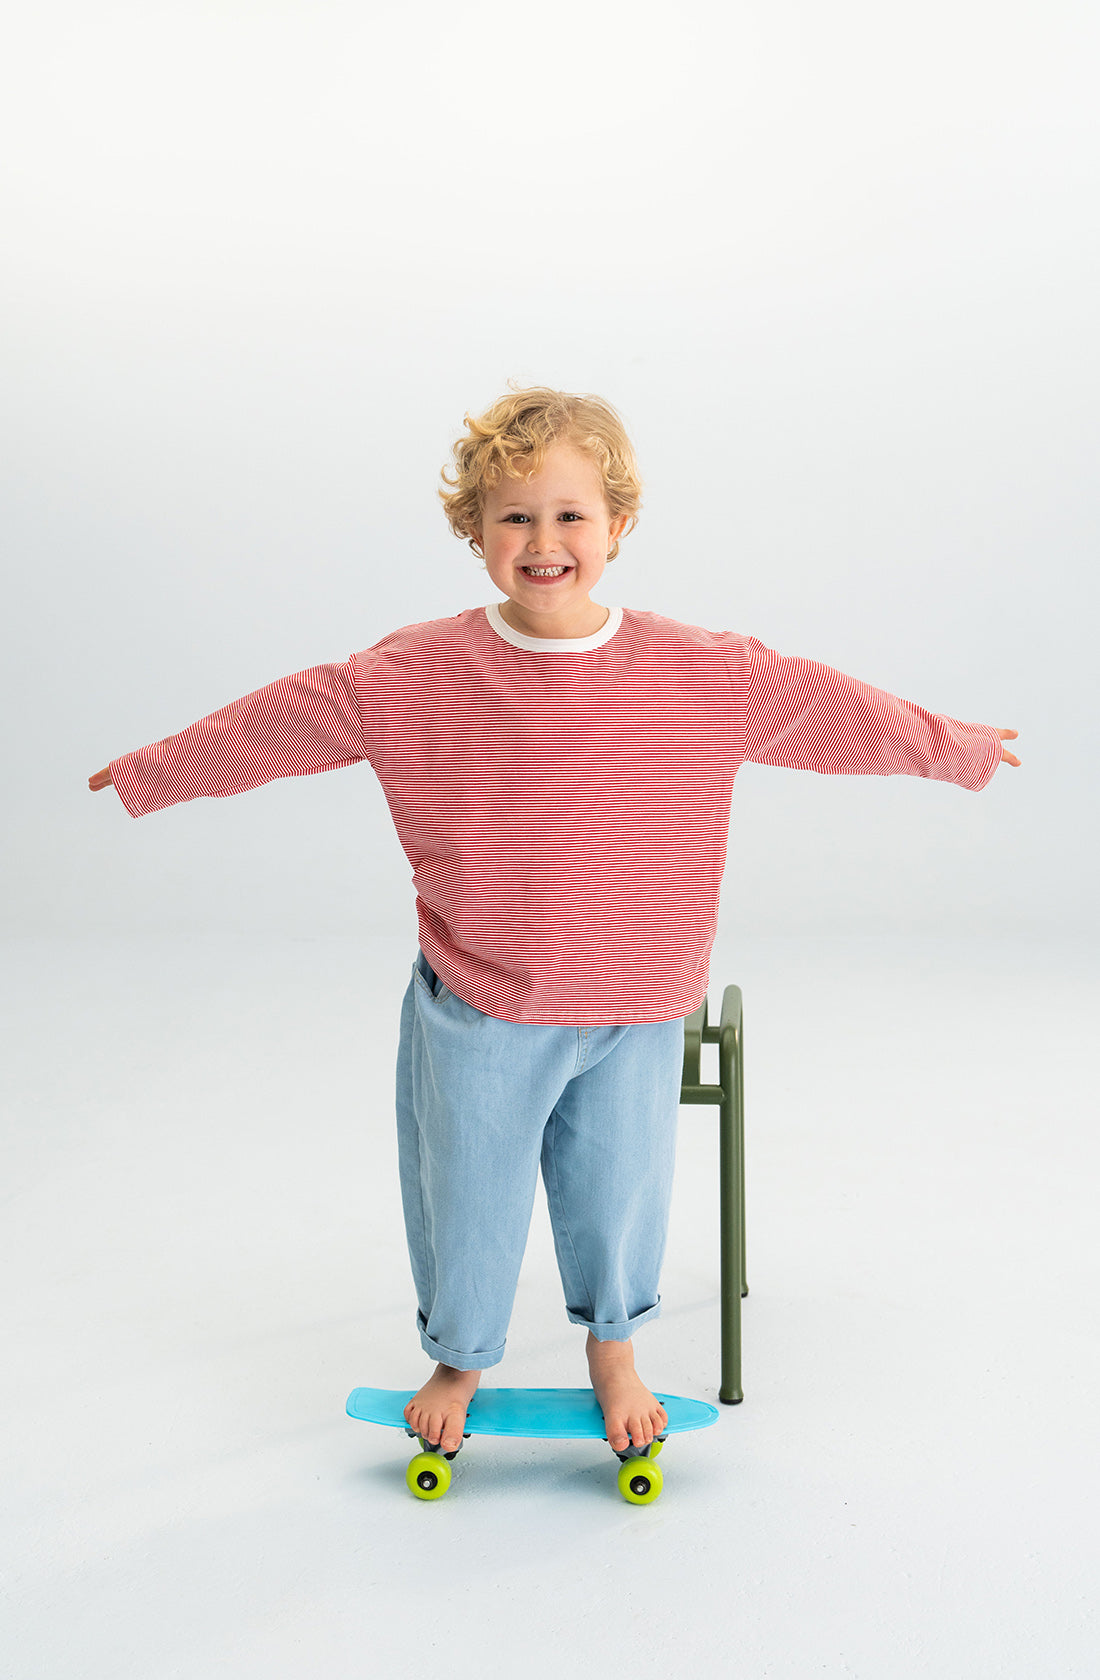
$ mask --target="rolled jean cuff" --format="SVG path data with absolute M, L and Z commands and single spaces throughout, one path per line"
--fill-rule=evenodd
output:
M 655 1305 L 628 1320 L 617 1323 L 595 1323 L 580 1314 L 567 1309 L 567 1316 L 570 1322 L 583 1326 L 590 1331 L 597 1341 L 622 1341 L 631 1339 L 635 1329 L 660 1315 L 660 1296 Z
M 504 1358 L 505 1344 L 490 1352 L 468 1354 L 457 1351 L 437 1342 L 427 1335 L 422 1317 L 418 1314 L 417 1325 L 423 1349 L 434 1359 L 458 1370 L 484 1370 L 497 1364 Z

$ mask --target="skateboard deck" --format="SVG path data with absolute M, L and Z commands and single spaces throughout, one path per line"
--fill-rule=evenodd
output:
M 603 1414 L 592 1389 L 478 1389 L 469 1405 L 463 1438 L 479 1435 L 545 1439 L 607 1439 Z M 668 1435 L 708 1427 L 718 1419 L 718 1409 L 705 1402 L 670 1394 L 656 1394 L 668 1417 L 667 1426 L 648 1448 L 629 1447 L 620 1453 L 619 1490 L 630 1503 L 650 1503 L 659 1496 L 664 1479 L 654 1461 Z M 346 1410 L 350 1417 L 385 1426 L 402 1428 L 410 1436 L 417 1438 L 406 1422 L 403 1412 L 414 1392 L 361 1387 L 349 1394 Z M 450 1485 L 453 1454 L 442 1455 L 420 1436 L 421 1451 L 411 1462 L 406 1473 L 407 1485 L 417 1498 L 439 1499 Z

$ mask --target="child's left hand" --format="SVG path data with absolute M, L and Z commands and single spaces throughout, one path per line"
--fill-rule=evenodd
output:
M 1020 767 L 1022 761 L 1013 754 L 1002 748 L 1002 762 L 1006 762 L 1014 767 Z M 996 732 L 1002 741 L 1009 739 L 1014 740 L 1018 738 L 1018 731 L 1009 729 L 997 729 Z

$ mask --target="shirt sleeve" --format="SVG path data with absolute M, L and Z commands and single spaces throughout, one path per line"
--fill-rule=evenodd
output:
M 286 676 L 216 711 L 177 734 L 116 759 L 110 763 L 111 778 L 129 814 L 136 818 L 197 797 L 225 798 L 282 777 L 314 774 L 367 759 L 363 720 L 356 693 L 352 659 L 343 664 L 323 664 Z
M 780 655 L 754 638 L 746 638 L 748 659 L 746 762 L 810 770 L 823 774 L 912 775 L 950 782 L 974 792 L 986 787 L 1002 757 L 1002 744 L 995 728 L 931 712 L 816 661 Z

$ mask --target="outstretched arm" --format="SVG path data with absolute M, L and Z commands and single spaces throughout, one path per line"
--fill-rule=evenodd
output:
M 1002 745 L 1017 732 L 937 714 L 817 661 L 782 655 L 754 638 L 747 638 L 745 761 L 830 774 L 911 775 L 946 781 L 974 791 L 987 785 L 1002 761 L 1018 766 L 1020 761 Z
M 203 797 L 227 797 L 282 777 L 314 774 L 365 759 L 367 751 L 351 660 L 342 665 L 322 665 L 285 677 L 209 715 L 178 734 L 120 757 L 88 779 L 93 793 L 113 784 L 131 816 L 140 816 L 180 802 Z

